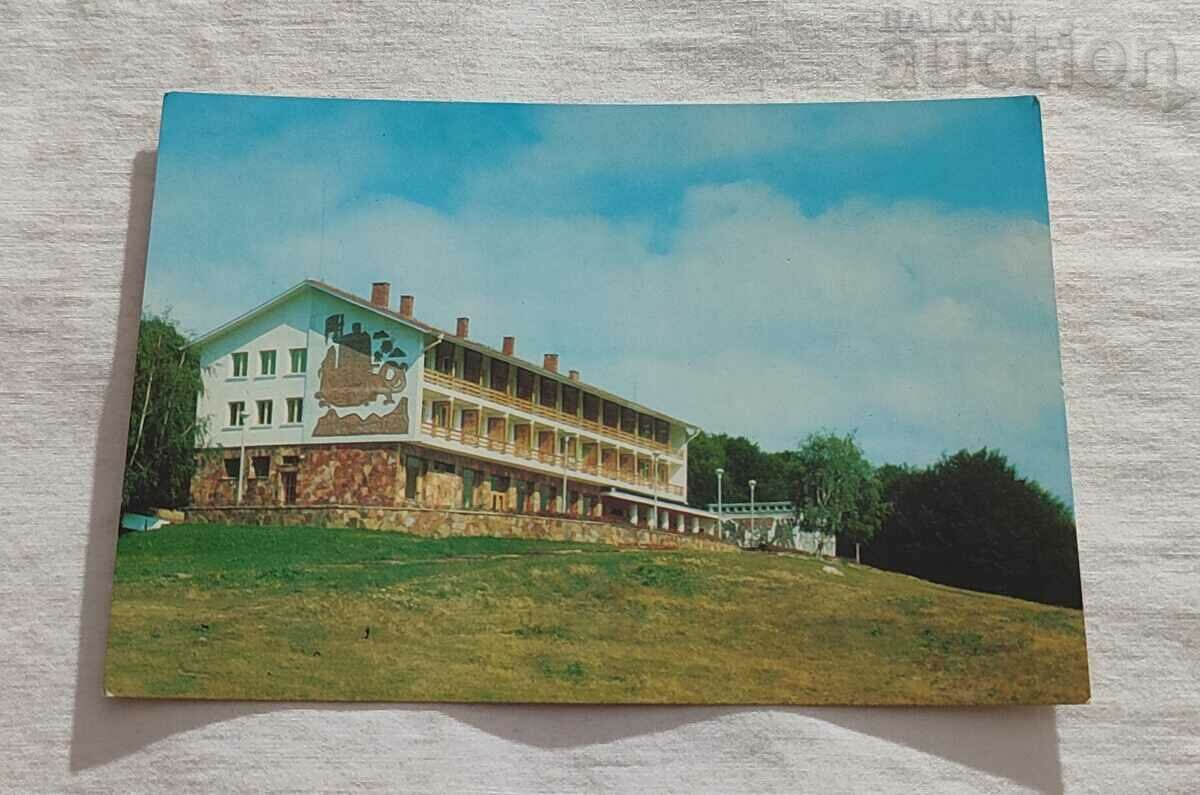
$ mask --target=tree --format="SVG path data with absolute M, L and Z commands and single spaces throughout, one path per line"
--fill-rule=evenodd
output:
M 197 398 L 203 389 L 197 355 L 169 317 L 152 315 L 143 318 L 140 324 L 132 398 L 122 499 L 123 510 L 177 507 L 187 502 L 191 478 L 195 468 L 196 442 L 204 430 L 196 418 Z
M 810 434 L 792 460 L 794 482 L 792 500 L 795 507 L 795 528 L 816 534 L 818 555 L 825 536 L 832 535 L 844 537 L 857 543 L 869 540 L 878 528 L 884 515 L 884 504 L 878 480 L 873 469 L 852 435 L 840 436 L 828 434 Z
M 1075 523 L 1069 508 L 1035 482 L 1020 477 L 1001 453 L 985 448 L 972 452 L 963 450 L 924 469 L 890 468 L 883 478 L 890 512 L 876 537 L 866 546 L 864 558 L 869 564 L 953 586 L 1071 607 L 1081 607 Z

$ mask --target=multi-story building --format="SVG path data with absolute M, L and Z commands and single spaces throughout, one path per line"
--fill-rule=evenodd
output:
M 308 279 L 244 315 L 197 339 L 204 386 L 197 413 L 208 429 L 191 491 L 194 507 L 255 506 L 406 506 L 473 511 L 558 514 L 683 532 L 716 534 L 716 514 L 687 506 L 687 444 L 697 431 L 685 422 L 583 382 L 576 370 L 560 374 L 557 354 L 545 354 L 541 367 L 517 357 L 512 336 L 498 350 L 469 339 L 469 318 L 459 318 L 454 334 L 415 320 L 412 296 L 402 296 L 396 311 L 389 306 L 389 284 L 375 283 L 369 301 Z

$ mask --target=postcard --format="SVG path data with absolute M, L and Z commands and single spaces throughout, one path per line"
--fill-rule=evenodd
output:
M 124 479 L 105 676 L 109 696 L 146 698 L 548 703 L 961 705 L 1085 702 L 1089 683 L 1061 371 L 1039 102 L 1034 97 L 883 103 L 613 106 L 338 100 L 172 93 L 164 101 Z

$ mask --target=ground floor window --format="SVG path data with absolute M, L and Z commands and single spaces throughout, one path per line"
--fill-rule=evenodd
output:
M 518 480 L 517 485 L 516 504 L 515 508 L 518 513 L 525 513 L 528 509 L 528 502 L 533 488 L 532 483 L 526 480 Z
M 568 503 L 566 512 L 571 513 L 577 512 L 580 495 L 578 491 L 568 491 Z
M 238 478 L 240 474 L 240 458 L 226 458 L 224 461 L 225 473 L 227 478 Z
M 540 502 L 540 508 L 541 512 L 550 512 L 554 510 L 554 506 L 557 499 L 557 490 L 555 486 L 543 485 L 540 490 L 541 501 Z
M 251 460 L 255 478 L 268 478 L 270 471 L 270 456 L 254 456 Z
M 466 509 L 471 509 L 475 507 L 475 487 L 479 479 L 479 473 L 475 470 L 463 467 L 462 472 L 462 507 Z
M 296 471 L 283 471 L 281 474 L 284 503 L 289 505 L 296 504 L 298 495 L 298 476 Z
M 595 498 L 589 494 L 583 494 L 583 514 L 587 516 L 593 516 L 595 504 Z
M 419 477 L 424 473 L 425 463 L 423 459 L 413 456 L 408 456 L 406 459 L 405 470 L 405 495 L 406 499 L 414 500 L 417 499 Z

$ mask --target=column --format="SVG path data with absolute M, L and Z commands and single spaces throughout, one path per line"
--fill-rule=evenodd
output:
M 676 528 L 679 533 L 683 533 L 686 532 L 685 525 L 685 518 L 684 514 L 680 513 L 676 515 L 677 517 Z
M 692 516 L 692 534 L 700 534 L 700 520 L 698 516 Z
M 630 521 L 632 525 L 637 526 L 638 524 L 638 507 L 636 503 L 631 503 L 630 514 Z

